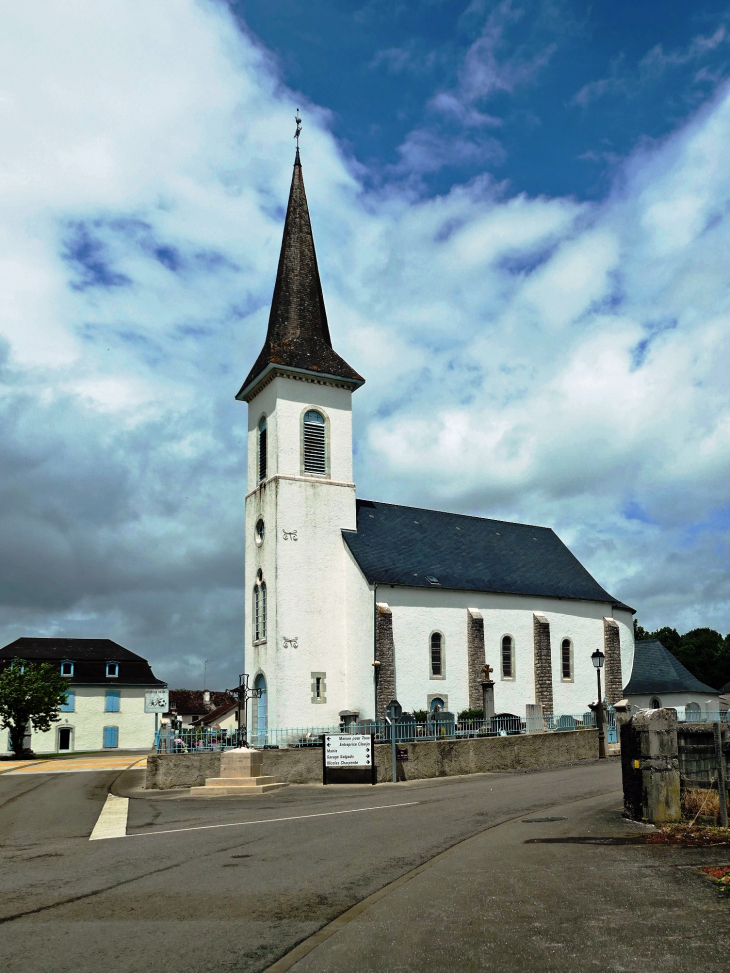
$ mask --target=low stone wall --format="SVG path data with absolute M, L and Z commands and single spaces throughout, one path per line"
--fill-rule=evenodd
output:
M 411 780 L 513 770 L 535 770 L 557 765 L 593 759 L 598 756 L 597 729 L 457 740 L 408 742 L 398 745 L 408 751 L 408 760 L 397 764 L 398 780 Z M 165 789 L 203 785 L 206 778 L 220 776 L 220 753 L 188 754 L 152 754 L 147 759 L 146 788 Z M 290 783 L 316 783 L 322 781 L 322 749 L 318 748 L 287 748 L 263 751 L 262 774 L 274 776 Z M 376 745 L 377 782 L 392 781 L 391 747 L 387 744 Z
M 210 752 L 194 754 L 158 754 L 152 751 L 147 757 L 145 787 L 149 789 L 159 789 L 164 790 L 179 787 L 204 786 L 206 778 L 220 777 L 221 752 Z

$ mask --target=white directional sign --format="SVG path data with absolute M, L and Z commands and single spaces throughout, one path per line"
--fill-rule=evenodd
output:
M 341 767 L 372 767 L 372 743 L 370 735 L 362 734 L 353 735 L 343 734 L 336 735 L 325 735 L 325 761 L 326 767 L 336 768 Z
M 166 713 L 169 709 L 169 690 L 165 688 L 160 690 L 146 691 L 145 696 L 144 713 Z

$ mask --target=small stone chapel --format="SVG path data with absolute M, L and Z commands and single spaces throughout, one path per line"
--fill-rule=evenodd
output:
M 605 694 L 610 704 L 621 698 L 623 682 L 631 673 L 634 647 L 632 609 L 616 600 L 594 579 L 551 529 L 357 498 L 353 480 L 352 395 L 366 380 L 334 351 L 321 286 L 299 155 L 297 150 L 267 333 L 262 350 L 236 397 L 248 404 L 248 477 L 246 499 L 245 575 L 248 592 L 245 632 L 245 665 L 262 697 L 253 701 L 249 729 L 262 742 L 268 727 L 331 726 L 345 720 L 383 719 L 388 702 L 396 696 L 405 711 L 481 708 L 485 663 L 493 669 L 495 712 L 525 716 L 526 704 L 538 703 L 555 715 L 584 713 L 597 692 L 591 654 L 598 648 L 605 653 Z

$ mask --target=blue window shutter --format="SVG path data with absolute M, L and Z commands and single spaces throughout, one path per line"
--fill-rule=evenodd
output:
M 105 748 L 118 748 L 118 727 L 114 726 L 109 726 L 104 728 L 103 744 Z
M 75 711 L 75 690 L 69 689 L 66 694 L 67 698 L 65 703 L 61 705 L 60 710 L 62 712 L 66 712 L 66 713 Z
M 106 693 L 106 712 L 120 712 L 120 691 L 108 690 Z

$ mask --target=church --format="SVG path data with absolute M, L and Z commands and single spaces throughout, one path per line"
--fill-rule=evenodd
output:
M 551 529 L 357 498 L 353 479 L 352 396 L 366 380 L 333 350 L 322 291 L 299 156 L 297 149 L 267 333 L 262 349 L 236 397 L 248 404 L 248 462 L 245 528 L 245 577 L 248 590 L 245 632 L 245 665 L 262 697 L 253 700 L 250 725 L 253 741 L 264 743 L 267 727 L 335 726 L 342 721 L 383 719 L 388 702 L 396 697 L 406 712 L 481 708 L 485 664 L 493 669 L 495 712 L 525 716 L 527 704 L 540 703 L 547 714 L 583 714 L 597 693 L 591 654 L 598 648 L 605 654 L 605 694 L 610 704 L 618 700 L 631 672 L 634 652 L 632 609 L 611 596 L 587 571 Z

